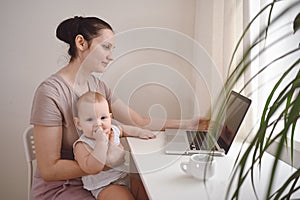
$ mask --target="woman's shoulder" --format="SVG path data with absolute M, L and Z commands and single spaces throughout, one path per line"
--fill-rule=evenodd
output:
M 43 86 L 44 87 L 50 87 L 52 86 L 65 84 L 65 82 L 62 77 L 61 77 L 57 74 L 53 74 L 40 83 L 39 87 Z
M 42 82 L 40 84 L 36 90 L 44 93 L 59 94 L 62 92 L 60 91 L 69 90 L 69 88 L 66 83 L 63 79 L 63 78 L 56 74 L 53 74 L 47 78 Z

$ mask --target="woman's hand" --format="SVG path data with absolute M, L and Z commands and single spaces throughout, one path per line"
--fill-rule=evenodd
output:
M 136 137 L 144 139 L 151 139 L 156 138 L 156 136 L 152 131 L 145 129 L 144 129 L 134 126 L 125 125 L 121 125 L 121 129 L 124 135 L 122 136 L 127 136 Z
M 156 138 L 156 135 L 151 131 L 146 129 L 138 128 L 137 126 L 137 131 L 136 129 L 138 137 L 144 139 L 151 139 Z
M 210 126 L 210 119 L 201 117 L 196 117 L 191 120 L 186 121 L 186 125 L 185 123 L 184 128 L 194 130 L 207 130 Z

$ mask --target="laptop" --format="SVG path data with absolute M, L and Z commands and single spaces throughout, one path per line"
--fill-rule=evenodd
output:
M 240 126 L 249 108 L 251 103 L 250 99 L 232 90 L 227 101 L 226 101 L 224 114 L 223 121 L 222 125 L 218 128 L 212 129 L 216 131 L 214 135 L 211 130 L 202 131 L 198 130 L 171 129 L 165 129 L 165 153 L 168 154 L 197 154 L 195 153 L 209 154 L 217 156 L 223 156 L 227 154 L 238 132 Z

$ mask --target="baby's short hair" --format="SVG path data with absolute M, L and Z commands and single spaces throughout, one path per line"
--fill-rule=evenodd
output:
M 81 102 L 96 103 L 106 101 L 107 103 L 107 101 L 100 93 L 91 91 L 89 91 L 80 96 L 77 102 L 77 108 Z
M 89 91 L 80 96 L 76 104 L 77 110 L 76 108 L 77 112 L 75 114 L 77 117 L 79 109 L 81 103 L 83 102 L 90 103 L 94 103 L 107 102 L 106 98 L 99 93 L 97 92 Z

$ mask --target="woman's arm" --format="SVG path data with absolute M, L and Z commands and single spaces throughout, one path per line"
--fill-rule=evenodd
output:
M 162 119 L 154 119 L 144 116 L 141 115 L 129 107 L 125 104 L 119 99 L 118 99 L 111 105 L 114 118 L 119 121 L 123 123 L 128 125 L 137 126 L 141 128 L 152 130 L 164 130 L 167 128 L 175 128 L 194 129 L 205 130 L 208 128 L 210 120 L 205 118 L 199 117 L 194 118 L 190 120 L 184 120 Z M 125 131 L 126 133 L 126 129 L 125 127 Z
M 46 181 L 50 181 L 63 180 L 75 178 L 80 177 L 86 174 L 81 169 L 76 161 L 72 160 L 61 159 L 62 132 L 62 126 L 56 127 L 50 127 L 34 125 L 34 137 L 36 152 L 37 166 L 40 172 L 41 177 Z

